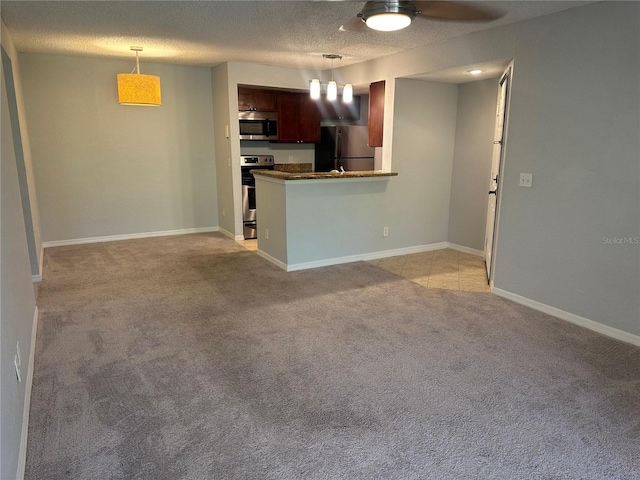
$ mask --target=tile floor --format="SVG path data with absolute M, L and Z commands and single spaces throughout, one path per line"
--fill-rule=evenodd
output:
M 442 249 L 433 251 L 385 258 L 369 261 L 369 263 L 428 288 L 433 288 L 464 291 L 483 292 L 489 293 L 490 291 L 487 281 L 484 258 L 464 253 L 451 249 Z M 252 252 L 257 250 L 257 240 L 245 240 L 237 242 Z
M 464 291 L 483 292 L 489 293 L 490 289 L 487 280 L 484 258 L 450 249 L 442 249 L 433 251 L 386 258 L 369 261 L 370 263 L 428 288 L 433 288 Z
M 257 242 L 256 238 L 251 240 L 240 240 L 236 242 L 243 246 L 249 250 L 256 252 L 257 250 Z

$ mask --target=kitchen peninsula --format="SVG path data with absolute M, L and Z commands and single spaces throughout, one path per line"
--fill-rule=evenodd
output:
M 254 172 L 256 183 L 256 201 L 259 211 L 258 236 L 258 255 L 288 271 L 299 270 L 368 259 L 379 256 L 379 252 L 385 250 L 383 233 L 385 225 L 381 224 L 380 213 L 387 208 L 386 195 L 389 182 L 398 173 L 382 171 L 355 171 L 339 173 L 323 172 L 308 172 L 294 173 L 261 170 Z

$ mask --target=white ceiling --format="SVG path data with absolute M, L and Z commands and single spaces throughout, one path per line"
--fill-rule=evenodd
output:
M 342 54 L 341 64 L 345 66 L 478 31 L 553 13 L 589 3 L 585 1 L 496 1 L 468 2 L 500 10 L 506 15 L 490 23 L 468 23 L 430 20 L 418 17 L 409 28 L 397 32 L 385 33 L 368 30 L 363 32 L 343 32 L 338 28 L 359 12 L 364 1 L 243 1 L 7 1 L 3 0 L 0 6 L 1 15 L 19 52 L 33 52 L 127 59 L 134 58 L 129 46 L 138 45 L 145 47 L 140 58 L 156 62 L 200 66 L 212 66 L 227 61 L 252 62 L 273 65 L 324 70 L 332 66 L 330 61 L 322 58 L 323 53 Z M 450 72 L 432 80 L 453 81 L 462 72 Z M 500 71 L 501 65 L 486 65 Z

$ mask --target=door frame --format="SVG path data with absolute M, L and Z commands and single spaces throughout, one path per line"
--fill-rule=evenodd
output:
M 496 258 L 498 253 L 497 245 L 499 230 L 499 223 L 502 198 L 502 187 L 504 183 L 505 174 L 504 174 L 507 139 L 508 135 L 508 126 L 513 75 L 513 62 L 512 60 L 501 76 L 498 84 L 499 90 L 503 83 L 507 81 L 507 88 L 505 94 L 505 101 L 501 149 L 498 169 L 499 175 L 497 187 L 494 221 L 493 226 L 493 235 L 490 259 L 491 265 L 489 266 L 488 283 L 492 292 L 494 288 Z M 500 101 L 499 95 L 496 101 Z M 487 233 L 485 230 L 485 238 Z

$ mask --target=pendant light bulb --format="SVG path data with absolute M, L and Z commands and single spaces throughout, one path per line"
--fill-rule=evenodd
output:
M 330 101 L 335 101 L 337 98 L 337 83 L 333 80 L 328 83 L 327 90 L 327 99 Z
M 353 88 L 352 84 L 347 84 L 344 86 L 342 100 L 343 98 L 343 103 L 351 103 L 353 99 Z
M 310 95 L 311 99 L 316 100 L 320 99 L 321 93 L 321 87 L 319 79 L 312 79 L 310 83 Z

